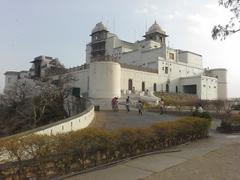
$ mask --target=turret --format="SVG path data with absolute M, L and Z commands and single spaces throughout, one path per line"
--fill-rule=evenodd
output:
M 92 62 L 94 58 L 95 60 L 95 57 L 104 56 L 105 56 L 106 48 L 106 42 L 108 31 L 106 27 L 104 26 L 102 22 L 99 23 L 98 22 L 92 31 L 92 32 L 90 36 L 92 37 L 91 46 L 91 60 Z
M 143 37 L 145 37 L 146 40 L 153 40 L 158 42 L 162 44 L 163 45 L 167 44 L 166 43 L 166 40 L 165 40 L 168 35 L 166 35 L 165 31 L 162 30 L 162 29 L 156 21 L 155 22 L 148 30 Z

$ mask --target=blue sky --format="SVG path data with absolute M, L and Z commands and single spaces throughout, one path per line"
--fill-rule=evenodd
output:
M 216 67 L 228 68 L 229 96 L 231 97 L 240 96 L 239 68 L 240 64 L 239 52 L 240 33 L 234 35 L 223 41 L 213 41 L 211 38 L 211 29 L 215 24 L 227 22 L 230 14 L 223 8 L 219 7 L 216 0 L 174 0 L 133 0 L 129 1 L 125 0 L 118 1 L 114 0 L 89 0 L 87 1 L 73 0 L 0 0 L 0 92 L 4 85 L 4 72 L 10 70 L 28 70 L 30 67 L 30 61 L 35 57 L 39 55 L 46 55 L 59 58 L 66 67 L 71 67 L 85 63 L 85 44 L 90 41 L 89 34 L 97 22 L 102 21 L 108 28 L 112 32 L 116 33 L 122 39 L 129 41 L 133 41 L 141 39 L 147 28 L 156 20 L 167 33 L 169 35 L 168 42 L 169 46 L 174 48 L 192 51 L 203 55 L 203 63 L 205 67 L 215 68 Z

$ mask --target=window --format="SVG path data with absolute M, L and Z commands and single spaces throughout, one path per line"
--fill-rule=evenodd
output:
M 165 67 L 165 74 L 168 74 L 168 67 Z
M 164 67 L 162 67 L 163 72 L 164 71 Z
M 169 93 L 169 84 L 166 84 L 166 92 Z
M 206 87 L 205 83 L 203 86 L 204 87 Z
M 9 76 L 8 81 L 8 83 L 11 83 L 11 78 Z
M 158 91 L 157 90 L 157 86 L 156 83 L 154 83 L 153 88 L 154 92 Z
M 176 59 L 174 57 L 174 53 L 169 53 L 169 58 L 173 60 Z
M 169 69 L 170 71 L 171 73 L 171 68 Z
M 133 83 L 132 79 L 129 79 L 128 82 L 128 90 L 132 90 L 133 88 Z
M 216 89 L 216 86 L 213 87 Z
M 145 82 L 142 82 L 142 91 L 145 91 Z
M 178 93 L 178 86 L 176 86 L 176 93 Z
M 178 71 L 181 72 L 181 70 Z

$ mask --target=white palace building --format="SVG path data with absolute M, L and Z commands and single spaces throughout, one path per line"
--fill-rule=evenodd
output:
M 162 92 L 171 93 L 192 94 L 196 95 L 201 99 L 206 99 L 210 100 L 217 99 L 227 99 L 227 79 L 226 81 L 227 70 L 222 68 L 210 69 L 204 69 L 202 65 L 202 56 L 193 52 L 170 48 L 166 46 L 166 39 L 168 36 L 156 22 L 150 27 L 143 37 L 145 38 L 134 43 L 121 40 L 116 34 L 110 33 L 104 25 L 100 21 L 93 29 L 91 33 L 91 42 L 86 45 L 86 63 L 78 67 L 67 69 L 64 73 L 66 74 L 71 73 L 77 80 L 72 82 L 71 86 L 80 90 L 81 94 L 87 94 L 92 100 L 105 99 L 109 99 L 115 97 L 123 97 L 127 95 L 136 94 L 140 96 L 144 94 L 152 95 L 155 91 Z M 29 71 L 20 71 L 22 72 L 9 71 L 5 73 L 5 92 L 9 90 L 17 81 L 30 80 L 40 78 L 50 77 L 54 80 L 58 79 L 60 72 L 56 71 L 60 65 L 59 60 L 46 56 L 40 56 L 35 58 Z

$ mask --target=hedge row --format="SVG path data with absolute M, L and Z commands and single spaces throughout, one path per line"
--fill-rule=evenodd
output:
M 109 131 L 101 129 L 97 129 L 87 128 L 83 130 L 71 132 L 66 134 L 61 134 L 54 136 L 33 135 L 26 137 L 21 137 L 13 139 L 0 141 L 0 148 L 1 152 L 8 152 L 9 156 L 9 160 L 16 161 L 15 163 L 6 164 L 0 168 L 2 172 L 2 176 L 20 176 L 20 178 L 27 177 L 49 177 L 68 173 L 74 171 L 78 171 L 98 165 L 116 161 L 125 158 L 141 154 L 158 150 L 195 140 L 207 137 L 210 124 L 209 120 L 196 117 L 186 117 L 175 121 L 171 121 L 154 124 L 150 127 L 146 128 L 126 128 L 113 131 Z

